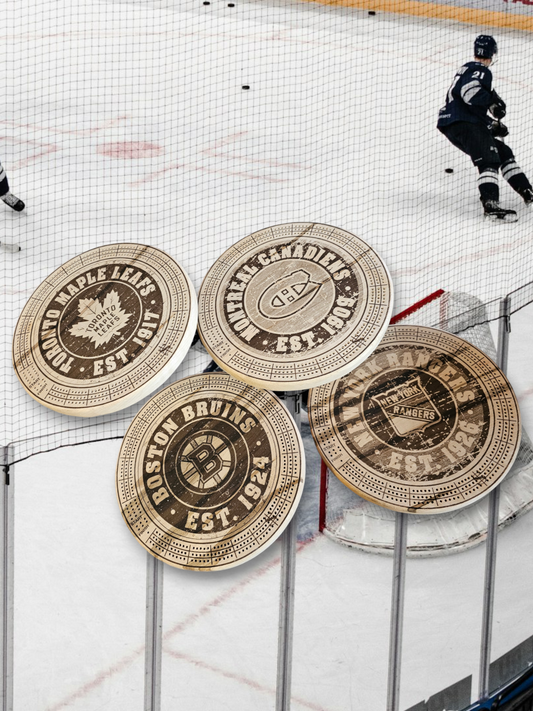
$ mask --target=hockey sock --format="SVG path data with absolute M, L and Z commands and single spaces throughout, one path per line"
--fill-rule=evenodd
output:
M 496 168 L 487 168 L 480 172 L 478 178 L 478 186 L 482 203 L 489 200 L 499 202 L 499 187 L 498 172 Z
M 503 164 L 501 168 L 502 175 L 504 178 L 515 191 L 522 196 L 528 191 L 532 190 L 532 187 L 528 179 L 521 169 L 514 160 L 511 159 Z

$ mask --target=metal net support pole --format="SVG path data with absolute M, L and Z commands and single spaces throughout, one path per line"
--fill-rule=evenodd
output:
M 147 578 L 146 603 L 145 652 L 145 692 L 144 711 L 161 711 L 161 670 L 162 648 L 162 615 L 163 593 L 163 563 L 147 552 Z
M 277 677 L 275 711 L 290 711 L 292 668 L 292 658 L 294 615 L 295 574 L 297 525 L 295 514 L 285 530 L 282 539 L 279 624 L 278 640 Z M 301 392 L 286 393 L 285 403 L 295 422 L 298 429 L 301 430 Z
M 490 693 L 489 680 L 493 619 L 495 577 L 499 515 L 500 487 L 498 486 L 490 492 L 489 496 L 485 569 L 481 640 L 479 680 L 479 700 L 487 699 Z M 500 304 L 500 313 L 497 356 L 497 364 L 503 372 L 507 373 L 510 324 L 511 315 L 510 308 L 510 297 L 506 296 Z
M 407 543 L 407 514 L 397 512 L 395 520 L 395 536 L 394 549 L 391 617 L 389 648 L 388 684 L 387 689 L 387 711 L 399 711 L 399 704 L 401 669 L 401 656 L 404 604 L 405 578 Z
M 14 615 L 14 487 L 13 466 L 9 466 L 9 462 L 14 460 L 14 448 L 6 445 L 3 449 L 3 476 L 0 489 L 1 493 L 0 511 L 2 536 L 0 573 L 2 577 L 2 671 L 1 694 L 1 711 L 13 711 L 13 665 L 14 629 L 13 625 Z

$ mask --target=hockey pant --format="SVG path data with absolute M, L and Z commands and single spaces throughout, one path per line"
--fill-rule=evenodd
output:
M 9 186 L 6 174 L 4 168 L 0 162 L 0 197 L 6 195 L 9 191 Z
M 495 139 L 485 125 L 466 122 L 457 122 L 443 128 L 439 128 L 452 144 L 468 155 L 479 172 L 478 183 L 480 197 L 483 202 L 490 200 L 499 201 L 499 189 L 498 170 L 501 170 L 502 176 L 517 193 L 523 197 L 524 193 L 532 189 L 530 182 L 516 162 L 511 148 L 501 140 Z

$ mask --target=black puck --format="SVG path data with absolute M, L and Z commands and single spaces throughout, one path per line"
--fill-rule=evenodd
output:
M 454 169 L 452 168 L 447 168 L 446 167 L 445 172 L 450 174 L 454 172 Z
M 374 11 L 370 11 L 369 10 L 368 15 L 373 16 L 377 15 L 376 14 L 376 12 Z
M 210 5 L 210 2 L 207 0 L 205 0 L 203 3 L 203 5 Z
M 244 90 L 249 90 L 250 88 L 250 86 L 248 85 L 243 85 L 242 88 Z

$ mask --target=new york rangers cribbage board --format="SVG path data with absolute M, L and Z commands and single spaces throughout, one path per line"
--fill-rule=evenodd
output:
M 236 243 L 219 258 L 206 275 L 199 293 L 199 332 L 206 349 L 223 369 L 235 377 L 261 388 L 276 390 L 298 390 L 328 382 L 348 372 L 365 359 L 379 343 L 389 323 L 392 307 L 392 284 L 387 269 L 374 250 L 362 240 L 347 231 L 327 225 L 312 223 L 290 223 L 261 230 Z
M 304 449 L 299 432 L 288 411 L 274 394 L 245 384 L 224 373 L 211 373 L 185 378 L 163 389 L 142 408 L 128 429 L 121 448 L 117 468 L 117 494 L 122 514 L 134 537 L 153 555 L 168 564 L 185 569 L 207 571 L 226 569 L 246 562 L 268 547 L 285 529 L 296 510 L 303 488 L 305 473 Z
M 342 482 L 362 497 L 396 511 L 421 514 L 451 511 L 474 502 L 495 487 L 508 472 L 518 452 L 521 432 L 519 411 L 515 395 L 504 374 L 483 352 L 459 337 L 436 329 L 412 326 L 396 326 L 389 328 L 379 346 L 366 362 L 341 379 L 311 391 L 309 412 L 312 433 L 323 459 Z
M 26 304 L 16 326 L 13 343 L 13 361 L 18 378 L 31 396 L 47 407 L 65 414 L 87 417 L 109 413 L 131 405 L 152 392 L 169 377 L 186 355 L 193 338 L 197 322 L 197 303 L 195 291 L 186 273 L 169 255 L 155 248 L 137 244 L 111 244 L 83 253 L 65 263 L 42 282 Z

